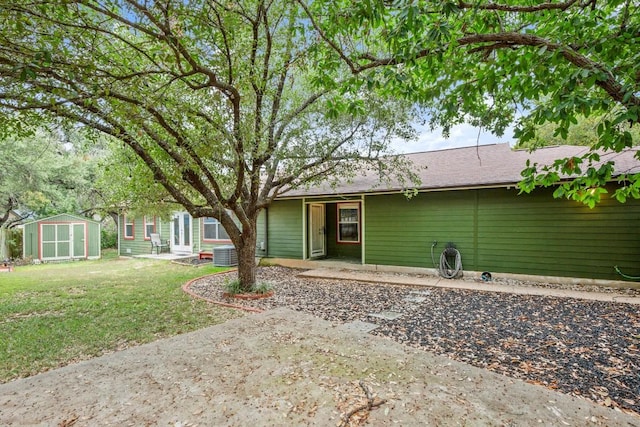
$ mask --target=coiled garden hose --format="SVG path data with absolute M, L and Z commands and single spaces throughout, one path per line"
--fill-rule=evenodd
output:
M 442 253 L 440 258 L 439 269 L 438 269 L 441 276 L 445 278 L 452 279 L 459 276 L 462 271 L 462 265 L 460 252 L 456 249 L 452 247 L 447 247 Z
M 434 266 L 438 271 L 441 277 L 451 279 L 459 276 L 462 272 L 462 267 L 461 256 L 458 250 L 450 242 L 440 256 L 439 264 L 436 265 L 434 254 L 434 249 L 438 241 L 434 241 L 431 247 L 431 255 Z

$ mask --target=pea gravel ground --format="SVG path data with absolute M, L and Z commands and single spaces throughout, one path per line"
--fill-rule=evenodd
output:
M 377 328 L 370 333 L 462 362 L 570 395 L 586 398 L 602 405 L 636 415 L 640 412 L 640 313 L 637 305 L 554 297 L 519 295 L 454 289 L 430 288 L 304 278 L 296 276 L 302 271 L 281 267 L 260 267 L 257 281 L 271 284 L 276 295 L 266 299 L 246 301 L 222 298 L 224 285 L 235 278 L 235 273 L 210 276 L 196 280 L 188 286 L 194 294 L 205 298 L 263 310 L 284 307 L 314 315 L 335 323 L 359 321 L 377 324 Z M 626 290 L 627 295 L 638 291 Z M 393 319 L 395 313 L 402 315 Z M 558 285 L 540 284 L 549 287 Z

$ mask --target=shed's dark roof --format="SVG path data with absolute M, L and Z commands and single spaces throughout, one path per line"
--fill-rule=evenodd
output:
M 584 155 L 589 147 L 564 145 L 541 148 L 531 152 L 527 150 L 515 150 L 505 143 L 408 154 L 404 155 L 415 165 L 422 182 L 418 190 L 438 190 L 486 187 L 504 187 L 513 186 L 522 179 L 521 172 L 526 166 L 527 161 L 541 165 L 551 165 L 556 159 Z M 381 184 L 376 173 L 367 173 L 334 188 L 323 186 L 307 189 L 299 189 L 285 193 L 284 197 L 293 197 L 331 195 L 342 195 L 372 192 L 391 192 L 405 190 L 397 181 L 387 185 Z M 616 175 L 627 173 L 640 173 L 640 161 L 634 158 L 637 149 L 629 149 L 619 153 L 611 152 L 601 154 L 600 164 L 612 160 L 615 164 Z

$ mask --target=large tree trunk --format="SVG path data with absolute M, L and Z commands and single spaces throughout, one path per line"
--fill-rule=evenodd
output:
M 238 276 L 241 288 L 243 292 L 251 292 L 256 282 L 256 262 L 255 258 L 257 238 L 257 221 L 251 221 L 251 227 L 245 227 L 242 232 L 240 241 L 235 243 L 238 259 Z

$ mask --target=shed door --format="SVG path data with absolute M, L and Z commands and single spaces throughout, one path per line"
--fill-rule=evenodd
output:
M 69 224 L 41 224 L 41 259 L 56 259 L 69 258 L 71 255 L 71 230 Z
M 81 223 L 72 224 L 64 223 L 59 224 L 41 224 L 41 259 L 45 260 L 48 259 L 54 260 L 55 259 L 81 258 L 86 257 L 85 233 L 85 225 Z
M 56 242 L 57 242 L 56 236 L 57 228 L 55 224 L 41 224 L 41 258 L 44 259 L 52 258 L 56 258 L 57 250 Z
M 86 258 L 85 225 L 83 224 L 73 224 L 73 234 L 72 232 L 73 250 L 72 257 L 82 258 Z

